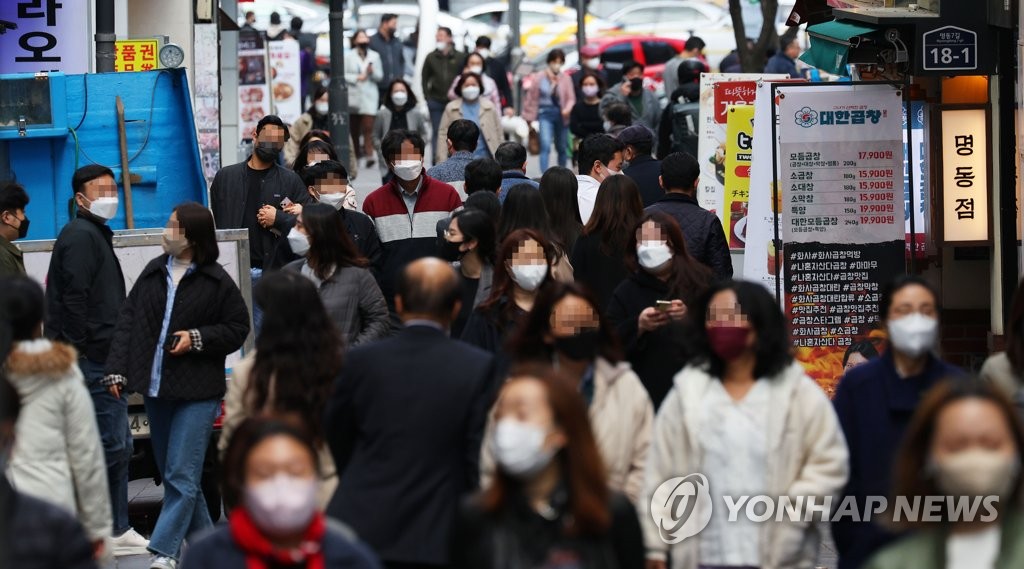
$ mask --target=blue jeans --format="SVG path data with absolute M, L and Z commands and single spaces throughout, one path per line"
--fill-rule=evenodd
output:
M 558 166 L 565 167 L 567 163 L 567 137 L 568 131 L 562 119 L 559 109 L 553 106 L 545 106 L 540 109 L 538 120 L 540 128 L 539 132 L 540 144 L 540 168 L 542 173 L 546 172 L 549 166 L 551 147 L 554 141 L 558 158 Z
M 132 439 L 129 426 L 127 408 L 127 396 L 123 391 L 120 398 L 115 398 L 101 382 L 104 375 L 104 364 L 91 361 L 84 357 L 80 357 L 78 363 L 84 377 L 93 402 L 99 431 L 105 456 L 113 524 L 112 535 L 118 537 L 131 528 L 128 516 L 128 469 L 133 450 Z
M 263 269 L 259 268 L 250 268 L 252 298 L 253 324 L 253 336 L 254 338 L 258 337 L 262 322 L 262 310 L 255 304 L 255 292 L 256 286 L 263 274 Z
M 151 537 L 149 548 L 153 553 L 178 559 L 183 538 L 193 533 L 213 526 L 201 487 L 203 464 L 213 426 L 220 404 L 220 399 L 193 401 L 171 400 L 148 397 L 143 398 L 150 425 L 150 435 L 156 463 L 164 484 L 164 502 Z
M 430 158 L 431 164 L 437 153 L 437 148 L 434 148 L 438 143 L 437 139 L 439 127 L 448 101 L 436 101 L 427 99 L 427 103 L 432 127 L 429 144 L 433 150 L 430 154 Z

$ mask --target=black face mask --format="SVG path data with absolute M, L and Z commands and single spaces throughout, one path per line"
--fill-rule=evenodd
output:
M 357 49 L 361 50 L 362 51 L 366 51 L 369 47 L 369 43 L 360 43 L 356 44 Z
M 555 349 L 561 354 L 570 359 L 578 361 L 586 361 L 593 360 L 596 356 L 598 352 L 600 340 L 600 335 L 598 329 L 585 329 L 572 336 L 555 338 Z
M 451 262 L 460 261 L 468 251 L 460 251 L 460 246 L 465 242 L 452 242 L 443 238 L 441 248 L 441 255 L 444 260 Z
M 633 78 L 629 80 L 630 82 L 630 88 L 633 93 L 638 93 L 642 90 L 643 86 L 643 78 Z
M 276 162 L 277 158 L 283 147 L 283 146 L 271 141 L 260 141 L 255 148 L 256 155 L 264 162 Z
M 19 227 L 15 228 L 18 230 L 18 239 L 22 239 L 26 237 L 29 229 L 29 220 L 26 216 L 21 222 Z M 14 228 L 14 226 L 10 224 L 6 224 L 11 227 Z

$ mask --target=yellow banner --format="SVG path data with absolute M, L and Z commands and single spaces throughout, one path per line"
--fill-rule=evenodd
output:
M 132 71 L 147 71 L 159 68 L 159 61 L 158 57 L 159 43 L 158 39 L 141 39 L 137 40 L 116 40 L 115 45 L 115 71 L 119 72 Z
M 730 105 L 727 109 L 726 144 L 723 223 L 727 231 L 730 249 L 743 249 L 745 245 L 747 217 L 749 199 L 754 107 L 747 105 Z

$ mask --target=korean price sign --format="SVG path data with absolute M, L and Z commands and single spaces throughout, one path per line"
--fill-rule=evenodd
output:
M 83 24 L 89 21 L 89 2 L 84 0 L 2 0 L 0 4 L 0 20 L 15 23 L 18 27 L 0 35 L 0 73 L 30 73 L 55 70 L 70 74 L 75 73 L 87 73 L 90 69 L 90 43 L 89 26 Z
M 119 40 L 115 42 L 115 71 L 119 72 L 132 71 L 149 71 L 159 67 L 158 55 L 159 43 L 157 39 L 141 39 L 139 40 Z

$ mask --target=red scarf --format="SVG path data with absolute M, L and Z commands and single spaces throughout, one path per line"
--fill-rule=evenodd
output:
M 235 542 L 246 556 L 246 569 L 267 569 L 269 562 L 288 565 L 305 563 L 305 569 L 325 569 L 325 562 L 321 544 L 326 530 L 323 515 L 317 512 L 306 531 L 299 546 L 293 549 L 278 549 L 264 536 L 243 507 L 237 507 L 229 515 L 229 525 L 231 534 Z

